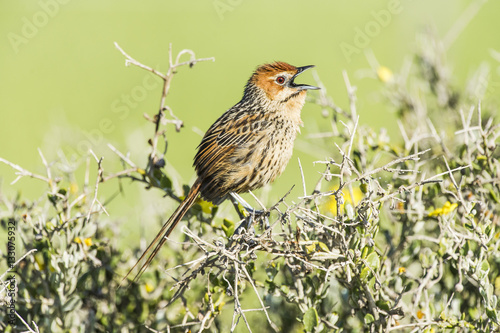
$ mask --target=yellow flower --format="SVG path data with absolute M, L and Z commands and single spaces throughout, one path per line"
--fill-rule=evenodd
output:
M 154 286 L 150 283 L 148 281 L 145 285 L 145 288 L 146 292 L 150 293 L 154 290 Z
M 446 215 L 450 213 L 455 210 L 458 206 L 458 204 L 456 203 L 451 204 L 448 200 L 444 205 L 444 206 L 440 208 L 436 208 L 434 211 L 430 212 L 428 216 L 435 216 Z
M 87 246 L 91 246 L 92 244 L 92 239 L 90 238 L 86 238 L 83 240 L 79 237 L 75 237 L 74 240 L 75 243 L 80 244 L 85 244 Z
M 404 267 L 399 267 L 399 274 L 402 274 L 406 272 L 406 268 Z
M 90 246 L 92 245 L 92 239 L 90 238 L 86 238 L 84 241 L 85 245 Z
M 422 319 L 425 315 L 421 310 L 418 310 L 417 313 L 417 317 L 418 319 Z
M 391 70 L 388 68 L 384 66 L 380 66 L 377 71 L 377 75 L 380 81 L 386 83 L 393 79 L 393 74 Z
M 342 191 L 344 202 L 340 207 L 340 211 L 343 212 L 346 203 L 347 203 L 353 206 L 357 205 L 363 198 L 363 194 L 360 188 L 358 187 L 352 189 L 352 198 L 349 189 L 343 189 Z M 323 203 L 322 207 L 322 211 L 331 213 L 336 214 L 337 210 L 337 201 L 334 195 L 327 197 L 327 200 Z M 335 191 L 336 189 L 331 190 Z

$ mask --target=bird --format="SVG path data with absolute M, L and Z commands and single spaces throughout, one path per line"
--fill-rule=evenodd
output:
M 218 205 L 232 195 L 236 198 L 241 198 L 237 194 L 254 190 L 274 181 L 284 170 L 292 155 L 294 141 L 303 123 L 300 116 L 305 103 L 307 91 L 321 89 L 315 86 L 295 83 L 296 76 L 315 65 L 296 67 L 285 62 L 279 61 L 258 66 L 247 81 L 241 100 L 223 114 L 210 126 L 198 147 L 193 164 L 197 173 L 197 177 L 188 194 L 164 225 L 136 263 L 125 276 L 124 281 L 140 263 L 148 256 L 133 280 L 138 281 L 166 241 L 170 234 L 199 197 Z

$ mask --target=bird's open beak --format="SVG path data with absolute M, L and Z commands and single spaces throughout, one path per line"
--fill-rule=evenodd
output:
M 315 90 L 320 89 L 319 87 L 303 84 L 296 84 L 294 81 L 295 78 L 300 74 L 306 70 L 310 68 L 315 67 L 314 65 L 310 65 L 308 66 L 298 67 L 297 69 L 297 73 L 293 76 L 291 81 L 290 82 L 290 87 L 294 87 L 299 89 L 302 90 Z

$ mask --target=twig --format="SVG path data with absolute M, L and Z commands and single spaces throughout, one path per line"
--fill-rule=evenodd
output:
M 307 196 L 307 192 L 306 188 L 305 179 L 302 167 L 300 160 L 300 158 L 298 158 L 299 167 L 301 175 L 302 182 L 303 188 L 303 193 L 304 197 Z
M 18 176 L 15 180 L 10 183 L 12 185 L 16 183 L 19 179 L 25 176 L 41 180 L 49 184 L 50 184 L 50 179 L 46 177 L 36 174 L 33 173 L 23 168 L 18 165 L 11 162 L 0 157 L 0 162 L 2 162 L 8 165 L 19 172 L 16 173 Z
M 96 155 L 94 154 L 92 150 L 90 152 L 92 156 L 96 159 L 98 166 L 98 174 L 96 178 L 96 181 L 94 191 L 94 196 L 93 198 L 88 212 L 87 217 L 84 221 L 84 225 L 90 221 L 90 216 L 92 213 L 95 203 L 98 203 L 100 207 L 107 216 L 110 216 L 105 208 L 97 198 L 98 192 L 99 183 L 101 182 L 102 178 L 103 169 L 102 168 L 102 162 L 103 158 L 98 159 Z
M 17 311 L 15 311 L 16 316 L 18 317 L 28 330 L 31 333 L 40 333 L 38 327 L 34 321 L 32 322 L 35 327 L 36 330 L 33 330 L 25 320 L 21 317 Z
M 271 320 L 264 304 L 253 281 L 252 277 L 249 274 L 244 265 L 243 264 L 242 269 L 246 276 L 248 281 L 250 282 L 259 301 L 262 307 L 262 312 L 263 310 L 265 314 L 268 321 L 268 322 L 275 332 L 278 332 L 279 330 L 278 328 Z

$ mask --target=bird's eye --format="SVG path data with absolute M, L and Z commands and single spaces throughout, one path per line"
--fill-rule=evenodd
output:
M 281 76 L 280 76 L 276 78 L 276 83 L 280 84 L 281 85 L 285 83 L 285 77 Z

